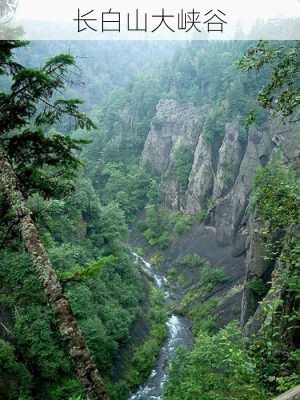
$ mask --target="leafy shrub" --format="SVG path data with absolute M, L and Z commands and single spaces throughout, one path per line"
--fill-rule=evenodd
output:
M 135 350 L 134 354 L 129 366 L 126 378 L 130 388 L 134 388 L 146 380 L 154 365 L 161 348 L 161 344 L 166 337 L 167 332 L 166 325 L 167 315 L 164 306 L 164 301 L 162 293 L 157 289 L 152 288 L 150 298 L 151 307 L 146 319 L 150 327 L 150 332 L 145 342 Z
M 204 126 L 204 131 L 203 135 L 206 142 L 211 144 L 218 140 L 222 139 L 224 137 L 225 129 L 224 111 L 224 107 L 220 104 L 220 105 L 213 107 L 209 112 L 206 120 Z
M 177 214 L 174 214 L 174 222 L 175 220 L 174 230 L 176 234 L 180 235 L 188 231 L 192 224 L 192 216 L 184 214 L 179 213 L 175 213 Z
M 22 398 L 24 400 L 30 400 L 31 398 L 30 394 L 31 382 L 32 378 L 29 372 L 24 365 L 17 360 L 13 346 L 0 338 L 0 374 L 1 378 L 0 387 L 0 397 L 9 400 L 13 400 L 18 398 Z
M 197 335 L 200 331 L 205 332 L 209 334 L 215 333 L 217 329 L 216 330 L 216 325 L 214 313 L 215 308 L 218 303 L 218 299 L 211 299 L 194 307 L 193 307 L 189 314 L 192 321 L 193 327 L 193 333 Z
M 179 351 L 171 367 L 168 381 L 166 385 L 164 399 L 169 400 L 225 400 L 229 399 L 234 400 L 261 400 L 268 399 L 264 390 L 260 385 L 256 377 L 256 368 L 255 364 L 248 354 L 242 339 L 241 333 L 236 323 L 232 323 L 211 337 L 206 333 L 200 333 L 197 338 L 192 351 L 184 350 Z
M 201 223 L 205 221 L 208 215 L 208 211 L 205 209 L 198 211 L 195 215 L 195 217 L 198 223 Z
M 256 177 L 255 182 L 254 196 L 259 214 L 265 223 L 268 230 L 271 233 L 278 229 L 287 227 L 290 223 L 299 223 L 299 195 L 300 197 L 299 183 L 294 171 L 284 165 L 282 161 L 277 159 L 259 171 Z
M 252 340 L 250 349 L 257 365 L 259 371 L 260 379 L 269 390 L 276 394 L 287 390 L 300 383 L 300 378 L 298 368 L 300 353 L 297 344 L 299 333 L 299 313 L 297 299 L 299 298 L 300 276 L 300 233 L 291 231 L 285 239 L 284 244 L 283 251 L 280 256 L 281 270 L 277 271 L 276 277 L 273 280 L 271 289 L 273 296 L 261 302 L 263 324 L 257 335 Z
M 159 266 L 164 262 L 164 256 L 160 253 L 158 252 L 154 254 L 150 259 L 150 263 L 154 265 Z
M 178 274 L 178 273 L 175 267 L 171 267 L 168 271 L 167 276 L 168 274 L 168 279 L 173 282 L 173 280 L 174 282 L 176 278 Z
M 211 290 L 218 284 L 226 282 L 228 278 L 227 277 L 223 269 L 219 268 L 215 268 L 210 266 L 204 266 L 201 271 L 201 285 L 207 289 L 207 290 Z
M 181 235 L 190 229 L 192 222 L 192 217 L 188 215 L 178 212 L 171 211 L 157 206 L 148 206 L 146 209 L 146 215 L 144 223 L 142 226 L 144 236 L 148 242 L 152 246 L 157 246 L 162 249 L 166 249 L 169 245 L 176 237 Z
M 268 288 L 264 281 L 260 278 L 256 278 L 258 277 L 254 278 L 248 282 L 247 281 L 246 287 L 250 289 L 258 298 L 262 298 L 266 293 L 268 290 Z
M 186 191 L 188 184 L 189 177 L 191 172 L 193 161 L 193 154 L 192 150 L 190 146 L 184 146 L 182 145 L 175 150 L 174 158 L 175 160 L 175 171 L 178 183 L 179 183 L 179 187 L 182 192 Z
M 207 264 L 207 261 L 203 258 L 196 254 L 189 254 L 182 257 L 178 260 L 178 263 L 181 265 L 186 265 L 186 266 L 194 268 L 198 268 L 202 267 Z

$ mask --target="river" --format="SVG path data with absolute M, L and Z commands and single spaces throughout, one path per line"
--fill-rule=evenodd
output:
M 190 327 L 190 323 L 186 318 L 172 314 L 167 321 L 168 332 L 168 336 L 162 347 L 156 364 L 145 384 L 140 387 L 137 392 L 132 395 L 128 400 L 161 400 L 164 385 L 167 379 L 167 369 L 176 353 L 176 350 L 179 346 L 190 347 L 192 343 L 192 336 Z M 171 302 L 173 295 L 167 281 L 166 277 L 161 274 L 152 267 L 151 264 L 135 253 L 132 253 L 135 258 L 137 263 L 139 263 L 146 275 L 153 279 L 157 287 L 163 291 L 167 303 Z

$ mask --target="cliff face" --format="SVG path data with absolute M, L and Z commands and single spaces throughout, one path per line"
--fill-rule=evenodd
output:
M 156 115 L 147 139 L 142 156 L 142 162 L 150 164 L 155 171 L 161 175 L 162 181 L 161 188 L 165 206 L 191 214 L 205 215 L 203 228 L 215 232 L 211 238 L 219 250 L 221 256 L 216 260 L 218 264 L 224 263 L 222 248 L 231 253 L 231 264 L 240 269 L 238 273 L 234 272 L 227 261 L 227 269 L 232 277 L 231 290 L 233 286 L 257 277 L 267 282 L 270 278 L 273 266 L 267 265 L 264 260 L 263 250 L 257 232 L 258 228 L 255 216 L 250 211 L 249 200 L 255 175 L 259 167 L 266 165 L 279 148 L 287 162 L 295 164 L 300 151 L 299 124 L 295 123 L 285 124 L 278 120 L 269 119 L 260 127 L 251 127 L 247 136 L 241 120 L 238 115 L 225 125 L 224 130 L 217 138 L 208 138 L 205 129 L 205 122 L 208 108 L 197 109 L 193 106 L 182 106 L 171 100 L 159 101 Z M 191 149 L 193 157 L 187 184 L 184 190 L 180 187 L 176 173 L 176 150 L 182 146 L 187 146 Z M 244 326 L 254 313 L 258 304 L 245 285 L 241 292 L 240 304 L 241 321 Z M 196 253 L 201 246 L 195 244 Z M 238 260 L 239 267 L 232 260 Z M 225 308 L 224 313 L 231 311 Z
M 181 106 L 171 99 L 158 102 L 156 115 L 153 120 L 151 128 L 145 144 L 142 159 L 144 163 L 149 163 L 154 171 L 161 175 L 163 188 L 164 198 L 166 205 L 174 209 L 185 209 L 185 194 L 180 192 L 175 172 L 175 158 L 176 150 L 184 146 L 194 149 L 199 141 L 199 133 L 201 129 L 202 121 L 200 110 L 192 106 Z

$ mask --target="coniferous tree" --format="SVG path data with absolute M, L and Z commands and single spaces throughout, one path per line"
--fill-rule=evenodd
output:
M 0 75 L 7 75 L 11 85 L 9 91 L 0 91 L 0 183 L 1 191 L 7 201 L 8 205 L 16 220 L 23 241 L 27 250 L 30 255 L 38 277 L 42 284 L 48 300 L 55 313 L 58 328 L 66 344 L 70 355 L 74 362 L 77 375 L 85 390 L 89 400 L 107 400 L 108 396 L 102 380 L 69 305 L 55 271 L 52 266 L 37 229 L 32 219 L 30 210 L 26 206 L 26 198 L 32 192 L 39 192 L 48 197 L 62 188 L 56 186 L 50 178 L 54 174 L 70 179 L 75 173 L 80 163 L 74 154 L 82 142 L 74 140 L 69 137 L 58 134 L 49 134 L 49 127 L 53 126 L 67 116 L 71 117 L 76 126 L 87 129 L 94 127 L 92 123 L 79 109 L 80 101 L 75 99 L 60 99 L 56 95 L 64 89 L 68 72 L 68 68 L 74 65 L 74 58 L 69 55 L 59 55 L 48 61 L 42 68 L 36 69 L 26 68 L 15 61 L 12 54 L 13 50 L 27 43 L 17 41 L 3 41 L 0 45 Z

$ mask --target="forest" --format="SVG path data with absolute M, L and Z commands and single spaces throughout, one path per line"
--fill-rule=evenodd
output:
M 48 42 L 0 41 L 0 400 L 152 400 L 263 400 L 272 399 L 300 385 L 299 313 L 300 289 L 299 177 L 300 133 L 300 45 L 298 41 L 274 42 L 224 41 L 158 42 Z M 191 339 L 167 349 L 167 357 L 162 350 L 181 329 L 171 330 L 176 316 Z M 164 371 L 152 388 L 155 371 Z M 149 387 L 160 392 L 146 393 Z

